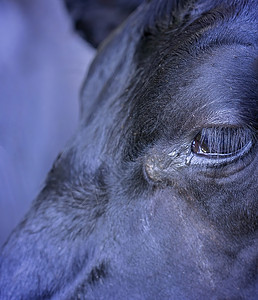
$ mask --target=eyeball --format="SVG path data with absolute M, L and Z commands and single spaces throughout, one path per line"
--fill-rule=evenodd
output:
M 238 154 L 243 151 L 244 152 L 252 146 L 253 142 L 253 132 L 249 128 L 239 127 L 212 127 L 208 128 L 204 128 L 197 134 L 192 143 L 191 147 L 192 153 L 193 153 L 199 156 L 204 156 L 208 158 L 224 158 L 233 156 Z

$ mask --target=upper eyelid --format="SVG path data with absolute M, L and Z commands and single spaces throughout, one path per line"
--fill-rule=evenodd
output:
M 249 150 L 252 146 L 253 142 L 253 137 L 254 133 L 249 128 L 245 127 L 223 127 L 212 127 L 204 128 L 197 134 L 192 142 L 191 149 L 192 153 L 198 156 L 203 156 L 207 158 L 215 158 L 226 159 L 231 156 L 235 156 L 240 153 L 240 154 L 245 152 Z

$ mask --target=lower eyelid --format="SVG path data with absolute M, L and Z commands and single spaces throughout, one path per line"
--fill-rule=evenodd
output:
M 233 156 L 237 156 L 241 155 L 240 156 L 246 152 L 248 152 L 252 146 L 253 143 L 250 140 L 250 142 L 239 150 L 235 152 L 226 154 L 219 154 L 219 155 L 215 153 L 205 154 L 207 155 L 201 155 L 206 157 L 209 158 L 215 158 L 213 159 L 219 158 L 217 159 L 229 158 Z
M 243 158 L 247 158 L 247 154 L 250 152 L 253 147 L 253 141 L 250 141 L 246 146 L 239 151 L 233 155 L 225 156 L 218 157 L 217 155 L 212 156 L 204 155 L 197 155 L 193 153 L 188 157 L 188 165 L 194 166 L 198 166 L 212 169 L 215 168 L 227 166 L 235 164 L 237 161 L 241 161 L 243 164 L 240 165 L 233 169 L 236 169 L 243 168 L 251 162 L 248 160 L 244 160 L 243 162 Z

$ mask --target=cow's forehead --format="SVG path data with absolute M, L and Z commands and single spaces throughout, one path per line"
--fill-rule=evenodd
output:
M 251 103 L 257 95 L 257 50 L 251 46 L 249 47 L 241 45 L 221 45 L 216 48 L 211 49 L 206 53 L 196 57 L 190 56 L 182 58 L 182 64 L 178 58 L 177 65 L 169 60 L 165 63 L 155 70 L 151 80 L 149 80 L 150 73 L 143 76 L 143 82 L 148 82 L 138 93 L 137 101 L 141 103 L 133 109 L 143 108 L 142 114 L 146 114 L 149 108 L 154 113 L 155 110 L 161 116 L 161 110 L 172 117 L 181 115 L 184 123 L 187 117 L 194 115 L 194 118 L 189 126 L 202 126 L 223 124 L 232 125 L 240 125 L 245 121 L 240 119 L 245 115 L 248 120 L 248 112 L 243 110 L 241 105 L 244 101 L 246 106 L 249 102 L 249 107 L 253 107 L 255 103 Z M 176 123 L 177 128 L 181 126 Z M 256 118 L 253 114 L 251 117 Z M 152 106 L 156 106 L 154 110 Z
M 143 84 L 147 77 L 154 73 L 158 65 L 169 60 L 172 68 L 177 67 L 179 55 L 189 62 L 186 57 L 189 53 L 200 57 L 202 52 L 206 52 L 206 48 L 217 46 L 221 44 L 257 44 L 255 22 L 249 22 L 255 19 L 257 13 L 251 1 L 247 3 L 243 1 L 216 1 L 208 3 L 204 1 L 148 1 L 143 5 L 129 18 L 125 24 L 116 31 L 102 46 L 90 70 L 82 91 L 82 118 L 87 119 L 99 113 L 103 103 L 111 103 L 120 98 L 123 93 L 138 84 Z M 238 11 L 238 19 L 233 17 Z

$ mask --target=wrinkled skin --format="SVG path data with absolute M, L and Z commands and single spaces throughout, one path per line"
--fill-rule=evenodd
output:
M 1 252 L 0 281 L 0 299 L 144 299 L 257 299 L 258 282 L 257 277 L 257 196 L 258 192 L 257 175 L 258 164 L 257 143 L 258 115 L 257 84 L 257 1 L 189 1 L 147 1 L 128 20 L 102 47 L 91 67 L 82 92 L 81 119 L 80 128 L 68 147 L 61 153 L 49 174 L 45 187 L 22 222 L 11 235 Z M 239 150 L 230 155 L 211 156 L 195 151 L 196 137 L 204 128 L 241 128 L 243 135 L 251 134 L 252 138 Z

